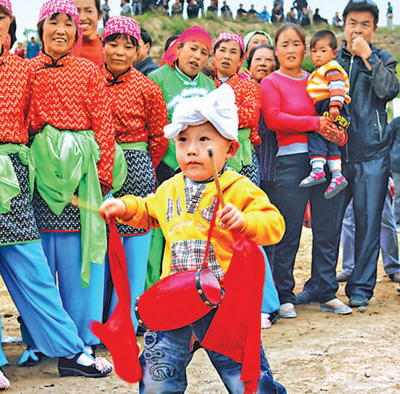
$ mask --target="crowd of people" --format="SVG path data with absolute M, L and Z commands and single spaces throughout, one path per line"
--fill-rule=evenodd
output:
M 204 0 L 187 0 L 186 5 L 184 0 L 146 0 L 121 0 L 121 15 L 132 16 L 140 15 L 144 12 L 152 11 L 160 9 L 171 17 L 176 16 L 182 17 L 185 10 L 189 19 L 205 17 L 208 13 L 228 19 L 246 20 L 250 22 L 259 21 L 266 23 L 297 23 L 305 27 L 311 24 L 317 25 L 322 24 L 330 25 L 328 20 L 322 17 L 319 12 L 319 8 L 315 9 L 314 13 L 309 9 L 307 0 L 295 0 L 289 10 L 285 15 L 284 5 L 282 0 L 274 0 L 269 12 L 266 4 L 263 9 L 257 11 L 254 4 L 251 4 L 247 10 L 242 2 L 234 15 L 226 0 L 223 4 L 220 8 L 217 0 L 211 0 L 210 4 L 206 9 L 204 5 Z M 110 7 L 107 0 L 103 0 L 106 1 L 101 6 L 104 13 L 103 22 L 105 24 L 110 12 Z M 332 25 L 336 26 L 341 21 L 337 13 L 332 19 Z
M 221 285 L 234 259 L 233 242 L 239 234 L 255 242 L 255 254 L 261 265 L 265 285 L 255 289 L 260 298 L 257 319 L 252 320 L 248 330 L 267 328 L 279 318 L 296 318 L 295 305 L 318 302 L 322 311 L 348 315 L 357 307 L 368 306 L 376 283 L 378 256 L 382 247 L 385 270 L 392 282 L 400 282 L 397 230 L 390 177 L 391 171 L 398 186 L 398 118 L 388 124 L 387 105 L 399 92 L 395 56 L 371 43 L 379 20 L 379 7 L 372 1 L 348 1 L 342 15 L 345 41 L 339 48 L 335 34 L 326 29 L 315 32 L 310 43 L 311 60 L 317 69 L 311 74 L 301 69 L 307 42 L 298 15 L 286 25 L 281 11 L 281 25 L 273 38 L 260 29 L 244 36 L 223 31 L 214 42 L 205 30 L 197 25 L 167 39 L 160 67 L 150 57 L 151 35 L 128 14 L 110 17 L 107 1 L 101 7 L 100 0 L 45 0 L 38 18 L 39 45 L 33 37 L 24 55 L 20 44 L 12 55 L 9 50 L 16 43 L 11 0 L 0 0 L 0 120 L 0 227 L 0 273 L 19 312 L 22 337 L 27 347 L 19 361 L 20 366 L 36 366 L 46 357 L 57 357 L 60 376 L 102 377 L 114 369 L 108 361 L 94 354 L 100 341 L 90 330 L 90 321 L 106 321 L 118 305 L 107 250 L 108 225 L 116 218 L 127 262 L 127 271 L 132 301 L 158 281 L 173 274 L 199 269 L 206 264 Z M 252 352 L 253 364 L 228 347 L 222 352 L 208 332 L 217 333 L 212 322 L 218 319 L 220 308 L 215 308 L 199 320 L 179 329 L 145 332 L 144 350 L 140 357 L 143 374 L 140 393 L 186 391 L 186 369 L 194 352 L 193 337 L 204 347 L 229 392 L 286 393 L 285 387 L 275 381 L 260 342 L 240 343 L 242 353 Z M 294 294 L 294 269 L 307 203 L 310 203 L 313 234 L 311 276 L 300 293 Z M 11 384 L 1 368 L 9 363 L 0 347 L 0 389 L 7 389 Z M 338 281 L 346 282 L 347 304 L 337 298 Z M 343 272 L 336 274 L 340 241 L 343 245 Z M 229 299 L 233 274 L 227 277 L 224 298 Z M 133 304 L 130 314 L 136 331 L 140 330 Z M 101 38 L 97 35 L 98 22 L 103 19 L 105 27 Z M 159 363 L 168 367 L 168 373 L 156 372 Z M 294 5 L 301 11 L 306 1 L 296 1 Z M 243 272 L 250 262 L 241 261 Z

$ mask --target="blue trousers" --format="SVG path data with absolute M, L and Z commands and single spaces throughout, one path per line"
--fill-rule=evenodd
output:
M 398 238 L 393 206 L 393 199 L 388 185 L 382 215 L 380 245 L 382 256 L 384 269 L 387 275 L 394 274 L 400 272 L 399 249 Z M 350 276 L 354 268 L 355 230 L 353 203 L 351 200 L 346 210 L 343 222 L 341 239 L 343 255 L 342 262 L 342 272 L 349 276 Z
M 0 246 L 0 273 L 35 345 L 40 351 L 50 357 L 63 357 L 78 353 L 84 350 L 84 345 L 78 334 L 76 326 L 64 309 L 59 293 L 50 270 L 40 242 L 4 246 Z M 7 362 L 1 350 L 0 355 L 0 366 Z
M 4 367 L 3 366 L 8 364 L 8 361 L 5 355 L 1 345 L 0 346 L 0 367 Z M 1 320 L 0 322 L 0 341 L 2 337 L 2 331 Z
M 275 286 L 270 265 L 265 251 L 263 247 L 259 247 L 264 256 L 266 268 L 265 271 L 265 278 L 263 292 L 262 309 L 262 313 L 268 313 L 270 314 L 277 311 L 280 307 L 279 296 Z
M 150 248 L 151 232 L 137 236 L 129 236 L 121 237 L 126 256 L 127 263 L 128 277 L 131 293 L 131 316 L 136 330 L 137 330 L 138 324 L 134 310 L 135 302 L 136 298 L 141 295 L 144 291 L 147 268 L 149 250 Z M 115 290 L 113 290 L 111 300 L 108 317 L 112 314 L 117 304 L 118 300 Z M 107 253 L 106 258 L 105 278 L 107 283 L 110 276 L 110 270 L 108 257 Z
M 306 284 L 307 291 L 311 292 L 319 302 L 325 302 L 334 298 L 338 288 L 336 277 L 336 268 L 342 219 L 340 213 L 338 201 L 341 197 L 341 193 L 331 199 L 327 200 L 323 197 L 327 184 L 316 185 L 311 188 L 300 188 L 299 183 L 309 174 L 309 159 L 307 153 L 303 153 L 277 157 L 277 167 L 274 203 L 283 215 L 286 223 L 286 231 L 280 243 L 276 245 L 274 263 L 274 276 L 281 303 L 294 303 L 294 296 L 293 291 L 295 284 L 293 273 L 293 269 L 299 245 L 305 211 L 308 199 L 311 203 L 312 224 L 313 238 L 311 272 L 311 278 Z
M 153 332 L 146 332 L 144 336 L 144 350 L 140 357 L 140 361 L 143 371 L 143 380 L 139 383 L 140 394 L 181 394 L 185 392 L 187 385 L 186 369 L 193 356 L 190 346 L 193 334 L 201 341 L 204 337 L 214 315 L 215 309 L 194 323 L 176 330 Z M 219 353 L 206 350 L 211 362 L 216 369 L 224 384 L 230 394 L 244 394 L 244 383 L 240 380 L 241 370 L 241 365 Z M 261 376 L 258 383 L 258 394 L 286 394 L 286 389 L 273 379 L 273 375 L 264 352 L 261 346 Z
M 42 244 L 53 278 L 57 278 L 61 298 L 65 309 L 77 327 L 79 336 L 86 345 L 96 345 L 100 343 L 99 339 L 92 334 L 89 323 L 93 320 L 102 321 L 104 286 L 104 265 L 92 264 L 91 268 L 90 285 L 86 288 L 82 288 L 81 275 L 81 236 L 80 232 L 67 232 L 63 233 L 55 232 L 41 232 Z
M 340 201 L 341 205 L 340 209 L 341 211 L 340 218 L 342 221 L 347 205 L 353 197 L 353 205 L 355 221 L 355 250 L 354 254 L 355 262 L 355 266 L 346 284 L 346 295 L 350 297 L 354 295 L 371 298 L 376 283 L 377 265 L 379 255 L 382 214 L 387 189 L 389 173 L 389 156 L 385 155 L 384 157 L 366 162 L 354 163 L 343 163 L 343 174 L 349 182 L 348 187 L 337 196 L 344 196 Z

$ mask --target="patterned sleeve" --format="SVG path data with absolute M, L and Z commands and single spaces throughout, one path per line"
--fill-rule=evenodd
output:
M 110 102 L 106 92 L 105 82 L 98 69 L 93 64 L 93 77 L 88 89 L 87 100 L 87 105 L 92 125 L 93 132 L 101 150 L 101 157 L 97 165 L 99 178 L 100 182 L 110 187 L 112 186 L 113 180 L 112 174 L 115 148 L 115 134 L 112 117 Z
M 153 81 L 148 80 L 151 85 L 149 89 L 151 93 L 146 104 L 148 110 L 147 115 L 147 126 L 148 130 L 149 146 L 148 150 L 152 160 L 154 168 L 158 166 L 161 160 L 164 156 L 168 146 L 168 140 L 164 136 L 164 126 L 168 124 L 168 118 L 166 104 L 160 87 Z
M 341 72 L 337 69 L 330 69 L 325 75 L 329 84 L 330 102 L 330 106 L 336 106 L 342 109 L 345 98 L 345 78 Z
M 27 121 L 31 100 L 32 95 L 32 91 L 33 83 L 32 84 L 33 77 L 33 73 L 31 69 L 29 67 L 28 70 L 28 81 L 27 85 L 25 101 L 24 112 L 24 117 L 26 121 Z
M 239 125 L 239 129 L 251 129 L 250 140 L 255 147 L 261 143 L 261 139 L 258 133 L 258 126 L 260 114 L 261 100 L 260 86 L 256 83 L 252 81 L 247 81 L 246 88 L 242 93 L 241 97 L 240 102 L 237 103 L 238 109 Z

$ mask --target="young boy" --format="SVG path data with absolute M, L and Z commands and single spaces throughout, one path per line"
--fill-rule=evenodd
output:
M 202 97 L 206 95 L 211 91 L 215 89 L 214 82 L 209 78 L 204 75 L 201 71 L 207 62 L 212 48 L 212 41 L 210 36 L 205 30 L 198 26 L 194 26 L 185 30 L 165 52 L 161 63 L 161 67 L 148 75 L 149 79 L 155 81 L 160 87 L 167 105 L 168 121 L 171 122 L 174 109 L 181 99 L 187 97 Z M 160 268 L 164 246 L 164 241 L 159 230 L 155 229 L 152 233 L 152 238 L 148 263 L 148 268 L 146 280 L 146 286 L 148 287 L 157 281 L 160 276 Z M 170 139 L 167 151 L 161 162 L 156 170 L 157 179 L 159 184 L 173 176 L 175 172 L 179 167 L 177 162 L 174 143 Z
M 319 30 L 312 36 L 310 45 L 311 51 L 311 59 L 313 63 L 317 68 L 311 75 L 307 83 L 307 91 L 315 105 L 316 111 L 319 116 L 330 116 L 337 125 L 347 129 L 350 123 L 350 118 L 347 107 L 351 100 L 348 94 L 350 86 L 347 74 L 339 64 L 334 59 L 338 52 L 337 45 L 337 41 L 335 36 L 330 30 Z M 338 145 L 330 142 L 316 132 L 311 132 L 308 136 L 308 146 L 312 170 L 309 176 L 302 180 L 299 187 L 307 187 L 316 185 L 326 181 L 324 168 L 327 158 L 332 177 L 330 184 L 323 196 L 328 199 L 333 197 L 347 186 L 347 181 L 341 171 L 341 157 Z
M 279 242 L 284 232 L 284 220 L 280 213 L 269 201 L 267 196 L 248 179 L 226 168 L 226 161 L 236 153 L 239 145 L 237 139 L 238 119 L 234 93 L 229 85 L 225 85 L 205 97 L 185 99 L 176 107 L 171 124 L 165 127 L 165 137 L 175 139 L 177 160 L 182 172 L 162 184 L 153 195 L 143 198 L 125 196 L 119 199 L 105 201 L 100 211 L 101 215 L 107 222 L 116 216 L 121 222 L 140 227 L 160 227 L 166 239 L 162 276 L 201 267 L 207 242 L 207 237 L 217 193 L 207 147 L 212 146 L 224 200 L 229 203 L 218 213 L 219 223 L 214 230 L 209 255 L 209 267 L 218 279 L 222 279 L 229 265 L 232 254 L 231 244 L 234 238 L 231 231 L 235 230 L 259 244 L 273 244 Z M 187 386 L 186 368 L 192 357 L 190 344 L 193 336 L 202 340 L 214 316 L 215 310 L 194 323 L 176 330 L 152 332 L 145 332 L 145 347 L 140 359 L 144 376 L 140 386 L 140 393 L 184 392 Z M 245 385 L 240 379 L 242 365 L 218 353 L 206 351 L 230 393 L 243 394 Z M 285 388 L 274 380 L 263 350 L 261 350 L 261 376 L 258 382 L 258 393 L 286 393 Z

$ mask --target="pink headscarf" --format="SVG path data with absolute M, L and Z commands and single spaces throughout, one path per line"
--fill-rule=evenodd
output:
M 205 30 L 198 26 L 193 26 L 192 28 L 186 29 L 170 47 L 164 54 L 160 67 L 165 64 L 169 64 L 173 70 L 175 67 L 175 62 L 178 58 L 177 51 L 179 44 L 187 42 L 191 42 L 196 41 L 207 47 L 210 53 L 212 46 L 212 41 L 210 36 Z
M 81 38 L 82 34 L 81 25 L 77 8 L 74 3 L 70 0 L 49 0 L 43 4 L 40 10 L 39 19 L 39 23 L 46 19 L 50 15 L 58 13 L 64 13 L 72 17 L 76 24 L 78 29 L 79 35 Z
M 224 41 L 232 41 L 237 42 L 243 52 L 244 54 L 245 52 L 245 50 L 244 41 L 241 35 L 228 32 L 224 32 L 220 34 L 214 44 L 214 49 L 219 42 Z
M 103 33 L 102 40 L 113 34 L 126 34 L 132 36 L 139 42 L 140 40 L 140 35 L 141 31 L 139 23 L 138 23 L 132 18 L 124 16 L 114 16 L 109 18 L 104 29 Z
M 8 11 L 10 14 L 11 16 L 12 14 L 12 9 L 11 2 L 8 0 L 0 0 L 0 5 L 4 6 Z
M 222 32 L 217 39 L 214 44 L 214 50 L 219 42 L 224 41 L 233 41 L 237 43 L 240 47 L 242 51 L 243 56 L 243 60 L 240 63 L 238 67 L 237 71 L 239 71 L 242 65 L 245 60 L 245 50 L 244 41 L 241 35 L 228 32 Z M 217 76 L 217 70 L 214 63 L 215 76 L 216 74 Z

